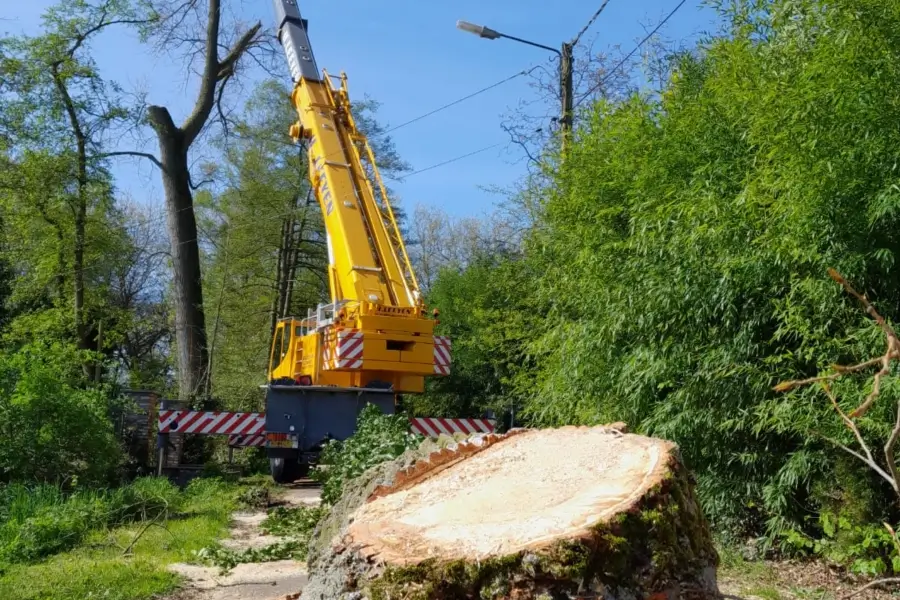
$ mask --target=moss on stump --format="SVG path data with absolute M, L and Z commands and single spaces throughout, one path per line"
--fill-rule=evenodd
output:
M 321 526 L 310 557 L 310 582 L 302 595 L 303 600 L 495 599 L 650 598 L 718 598 L 715 573 L 719 561 L 688 474 L 673 443 L 601 427 L 565 427 L 556 429 L 520 430 L 463 441 L 441 439 L 364 474 Z

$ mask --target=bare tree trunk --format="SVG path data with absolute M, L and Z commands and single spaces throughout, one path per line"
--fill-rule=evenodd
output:
M 72 209 L 74 216 L 73 276 L 74 290 L 73 315 L 78 349 L 92 349 L 84 315 L 85 303 L 84 258 L 86 246 L 86 230 L 88 195 L 88 182 L 86 137 L 69 91 L 59 73 L 59 63 L 54 63 L 51 68 L 54 83 L 63 102 L 76 143 L 76 179 L 77 185 L 75 205 Z M 92 362 L 83 364 L 84 375 L 91 379 L 97 380 L 100 367 Z
M 284 311 L 285 317 L 291 310 L 293 295 L 298 269 L 300 265 L 300 254 L 303 244 L 308 218 L 308 211 L 304 210 L 302 217 L 297 227 L 291 233 L 291 244 L 290 265 L 287 273 L 288 281 L 284 303 Z M 299 207 L 299 196 L 296 197 L 298 203 L 295 205 L 295 209 Z
M 290 287 L 290 283 L 292 267 L 296 260 L 296 253 L 294 241 L 294 232 L 296 220 L 293 215 L 285 221 L 283 242 L 284 250 L 284 258 L 281 262 L 281 269 L 278 276 L 279 280 L 278 297 L 279 295 L 279 318 L 285 318 L 288 314 L 289 310 L 288 291 Z
M 169 233 L 174 276 L 177 357 L 179 376 L 179 392 L 181 399 L 188 400 L 210 387 L 208 367 L 208 351 L 202 288 L 200 258 L 196 221 L 194 212 L 188 155 L 190 148 L 210 118 L 211 113 L 227 82 L 235 73 L 236 63 L 254 42 L 261 28 L 261 23 L 255 24 L 238 37 L 224 58 L 219 59 L 221 7 L 221 0 L 208 0 L 206 28 L 203 44 L 203 69 L 198 93 L 192 112 L 181 126 L 176 126 L 167 108 L 159 106 L 148 106 L 149 120 L 157 135 L 160 149 L 159 165 L 161 169 L 167 209 L 167 227 Z
M 207 371 L 208 359 L 205 320 L 203 302 L 198 234 L 189 179 L 188 148 L 183 131 L 175 126 L 167 109 L 151 105 L 149 112 L 151 122 L 158 135 L 162 168 L 162 175 L 167 211 L 167 227 L 169 235 L 173 267 L 176 322 L 177 363 L 179 374 L 179 395 L 182 400 L 192 399 L 207 386 Z
M 205 379 L 204 386 L 204 397 L 210 397 L 211 393 L 211 379 L 215 357 L 216 342 L 218 341 L 218 333 L 224 301 L 228 284 L 229 266 L 229 257 L 228 234 L 226 231 L 224 243 L 220 247 L 224 255 L 224 262 L 219 295 L 214 316 L 212 334 L 209 339 L 208 361 L 207 370 L 208 375 Z

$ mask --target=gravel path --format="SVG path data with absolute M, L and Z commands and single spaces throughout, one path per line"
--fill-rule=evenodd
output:
M 237 565 L 227 576 L 220 576 L 218 568 L 178 563 L 170 566 L 171 570 L 185 577 L 187 581 L 181 590 L 168 600 L 291 600 L 297 597 L 307 582 L 307 571 L 305 563 L 289 560 L 243 564 Z M 235 513 L 229 539 L 223 541 L 223 545 L 236 550 L 268 546 L 281 538 L 260 533 L 259 526 L 265 517 L 265 511 Z M 287 489 L 280 497 L 281 501 L 291 505 L 318 505 L 320 489 L 299 485 Z

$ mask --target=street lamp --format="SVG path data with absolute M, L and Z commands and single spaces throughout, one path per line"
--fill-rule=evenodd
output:
M 481 25 L 477 25 L 466 21 L 458 20 L 456 25 L 458 29 L 477 35 L 482 38 L 492 40 L 500 38 L 508 39 L 556 53 L 560 57 L 559 74 L 559 81 L 561 104 L 561 121 L 564 143 L 572 124 L 573 85 L 572 62 L 573 62 L 572 53 L 574 44 L 563 42 L 559 51 L 555 48 L 505 34 Z

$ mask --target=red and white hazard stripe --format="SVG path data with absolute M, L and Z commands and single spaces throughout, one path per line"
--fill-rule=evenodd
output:
M 228 442 L 229 446 L 242 447 L 260 447 L 265 446 L 265 434 L 255 434 L 253 435 L 231 435 Z
M 449 338 L 445 336 L 434 336 L 434 357 L 433 361 L 434 367 L 434 373 L 441 375 L 449 375 L 451 362 L 451 342 Z
M 159 410 L 159 433 L 185 433 L 205 435 L 229 435 L 229 446 L 265 446 L 265 413 L 210 412 L 179 410 Z M 412 432 L 428 437 L 436 437 L 442 434 L 452 435 L 457 433 L 472 434 L 493 432 L 496 428 L 493 420 L 485 419 L 422 418 L 409 418 Z
M 358 330 L 342 330 L 337 332 L 336 368 L 361 369 L 363 362 L 363 333 Z
M 337 331 L 327 339 L 323 349 L 323 361 L 325 368 L 330 370 L 339 369 L 361 369 L 363 362 L 363 333 L 359 330 L 351 329 Z
M 440 418 L 410 418 L 411 428 L 413 432 L 429 437 L 436 437 L 442 434 L 446 434 L 451 435 L 457 433 L 471 434 L 478 433 L 490 433 L 494 431 L 494 422 L 488 419 L 462 419 Z
M 254 434 L 261 432 L 265 425 L 265 415 L 261 413 L 229 412 L 215 411 L 208 412 L 180 410 L 160 410 L 158 421 L 160 433 L 190 433 L 211 435 Z

